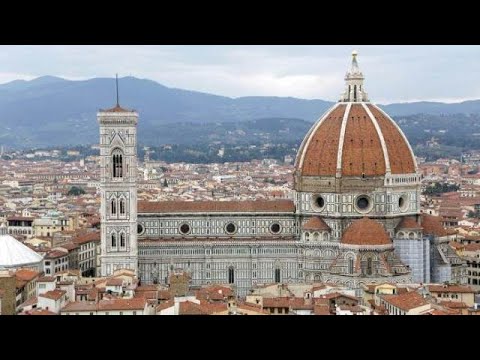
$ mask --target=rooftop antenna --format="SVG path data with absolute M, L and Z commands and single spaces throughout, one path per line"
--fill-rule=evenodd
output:
M 117 107 L 119 107 L 119 95 L 118 80 L 118 74 L 116 74 L 116 95 L 117 103 Z

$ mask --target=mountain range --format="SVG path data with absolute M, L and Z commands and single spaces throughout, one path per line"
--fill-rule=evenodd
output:
M 96 121 L 96 113 L 99 109 L 113 107 L 115 103 L 115 81 L 110 78 L 96 78 L 88 80 L 75 81 L 49 76 L 44 76 L 30 81 L 18 80 L 0 85 L 0 144 L 15 147 L 37 147 L 50 145 L 83 144 L 92 144 L 98 142 L 98 125 Z M 313 122 L 334 103 L 322 100 L 308 100 L 289 97 L 267 97 L 257 96 L 233 98 L 167 87 L 151 80 L 132 77 L 120 78 L 120 102 L 123 107 L 137 110 L 140 116 L 139 129 L 139 137 L 144 142 L 159 144 L 165 139 L 164 130 L 170 126 L 181 123 L 202 124 L 250 121 L 265 118 L 291 118 Z M 480 114 L 480 100 L 451 104 L 431 102 L 398 103 L 380 106 L 394 117 L 415 114 L 449 115 L 454 114 Z M 170 135 L 167 141 L 176 141 Z

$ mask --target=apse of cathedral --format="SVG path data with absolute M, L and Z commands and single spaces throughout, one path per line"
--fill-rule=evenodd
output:
M 170 273 L 179 269 L 189 272 L 192 287 L 210 284 L 232 284 L 240 296 L 246 295 L 252 287 L 262 284 L 320 282 L 344 284 L 356 290 L 366 283 L 465 282 L 465 266 L 448 245 L 449 236 L 442 226 L 439 218 L 420 213 L 420 177 L 412 148 L 401 129 L 381 108 L 370 102 L 364 84 L 364 76 L 358 65 L 357 53 L 353 51 L 351 66 L 345 77 L 345 89 L 339 101 L 318 119 L 304 138 L 296 158 L 292 199 L 260 201 L 165 201 L 157 202 L 137 201 L 137 131 L 138 113 L 118 106 L 99 112 L 101 160 L 101 268 L 102 276 L 109 276 L 115 269 L 128 268 L 135 270 L 143 283 L 167 283 Z

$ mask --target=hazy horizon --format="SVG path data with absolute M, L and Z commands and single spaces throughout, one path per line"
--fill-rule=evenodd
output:
M 185 89 L 235 98 L 247 96 L 275 96 L 336 101 L 343 90 L 343 78 L 349 66 L 352 49 L 359 52 L 358 60 L 365 77 L 365 87 L 373 102 L 386 103 L 426 101 L 457 102 L 480 98 L 480 68 L 476 61 L 480 56 L 480 46 L 400 46 L 360 45 L 287 46 L 231 45 L 225 46 L 207 45 L 203 46 L 81 45 L 2 45 L 0 53 L 0 84 L 20 79 L 28 80 L 47 75 L 60 77 L 71 80 L 83 80 L 99 77 L 113 77 L 117 72 L 120 77 L 131 76 L 153 80 L 168 87 Z

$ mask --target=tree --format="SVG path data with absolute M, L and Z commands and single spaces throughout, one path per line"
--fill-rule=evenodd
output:
M 468 218 L 474 218 L 479 217 L 480 213 L 480 211 L 469 211 L 467 215 Z
M 84 189 L 80 187 L 74 186 L 72 186 L 69 190 L 67 194 L 69 196 L 78 196 L 86 193 Z
M 163 187 L 168 187 L 167 179 L 165 178 L 164 177 Z

